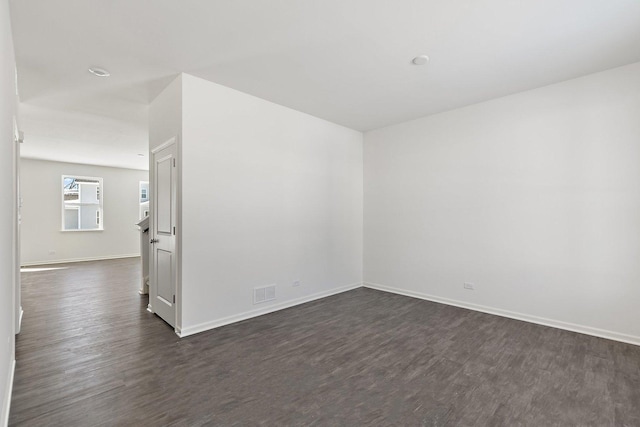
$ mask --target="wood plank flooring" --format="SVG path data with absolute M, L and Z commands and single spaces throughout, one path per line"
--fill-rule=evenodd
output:
M 640 426 L 640 347 L 367 289 L 359 289 L 179 340 L 170 327 L 145 310 L 147 299 L 137 294 L 139 271 L 138 258 L 50 266 L 56 270 L 24 272 L 22 276 L 24 316 L 23 329 L 17 340 L 17 365 L 10 417 L 11 426 L 124 426 L 367 425 L 544 426 L 551 425 Z

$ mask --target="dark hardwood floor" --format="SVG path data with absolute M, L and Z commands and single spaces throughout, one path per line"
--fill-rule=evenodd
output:
M 640 347 L 573 333 L 367 289 L 360 289 L 179 340 L 170 327 L 145 310 L 147 299 L 137 294 L 138 258 L 51 266 L 56 270 L 23 272 L 24 327 L 17 340 L 17 365 L 9 425 L 24 426 L 65 426 L 338 425 L 468 425 L 545 426 L 549 425 L 640 426 Z

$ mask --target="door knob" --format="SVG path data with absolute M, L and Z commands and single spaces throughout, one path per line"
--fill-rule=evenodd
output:
M 151 239 L 150 242 L 152 244 L 156 243 L 160 240 L 156 239 Z

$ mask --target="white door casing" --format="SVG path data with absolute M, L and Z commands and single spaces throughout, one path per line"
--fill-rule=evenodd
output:
M 176 219 L 177 175 L 177 140 L 173 138 L 152 151 L 152 187 L 150 241 L 151 254 L 150 261 L 150 294 L 149 309 L 154 312 L 165 321 L 175 328 L 176 324 L 177 266 L 176 241 Z
M 15 232 L 14 239 L 14 284 L 15 288 L 14 293 L 15 300 L 14 305 L 14 312 L 15 316 L 14 325 L 16 334 L 20 333 L 23 312 L 21 304 L 21 285 L 20 266 L 21 262 L 20 258 L 21 254 L 20 250 L 21 238 L 20 232 L 21 222 L 21 207 L 22 203 L 21 199 L 20 182 L 20 145 L 23 141 L 23 137 L 18 125 L 15 115 L 13 118 L 14 145 L 14 176 L 15 180 L 14 187 L 14 227 Z

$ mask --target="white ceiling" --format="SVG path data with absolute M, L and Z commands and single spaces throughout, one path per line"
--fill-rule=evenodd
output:
M 363 131 L 640 61 L 640 0 L 202 0 L 10 0 L 22 106 L 22 125 L 25 131 L 24 156 L 45 158 L 54 156 L 92 163 L 147 168 L 147 159 L 136 155 L 146 151 L 147 104 L 176 73 L 186 72 L 355 129 Z M 89 66 L 101 66 L 112 72 L 111 78 L 97 78 L 86 72 Z M 412 66 L 411 59 L 420 53 L 432 57 L 428 66 Z

